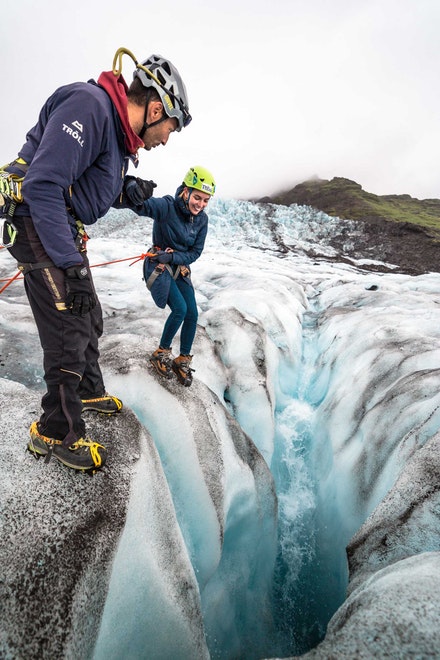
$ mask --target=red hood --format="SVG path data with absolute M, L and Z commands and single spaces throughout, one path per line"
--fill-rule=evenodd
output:
M 121 121 L 125 135 L 125 145 L 129 154 L 136 154 L 139 148 L 142 148 L 144 145 L 143 141 L 133 131 L 129 122 L 127 107 L 127 95 L 128 87 L 122 75 L 116 76 L 111 71 L 101 73 L 97 81 L 100 86 L 104 88 L 109 95 L 117 111 Z

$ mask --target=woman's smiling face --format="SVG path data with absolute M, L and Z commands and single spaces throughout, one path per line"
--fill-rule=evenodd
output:
M 183 193 L 183 200 L 187 203 L 189 211 L 193 215 L 197 215 L 205 209 L 210 199 L 211 196 L 196 189 L 190 188 L 185 187 Z

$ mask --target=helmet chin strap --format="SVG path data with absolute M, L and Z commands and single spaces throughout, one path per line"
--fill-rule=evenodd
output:
M 188 195 L 186 200 L 183 196 L 183 190 L 181 195 L 186 208 L 189 210 L 189 202 L 193 189 L 186 186 L 185 186 L 188 192 Z
M 143 137 L 148 129 L 161 123 L 167 119 L 168 119 L 168 117 L 165 112 L 164 112 L 162 117 L 154 122 L 148 124 L 146 120 L 147 119 L 148 109 L 148 103 L 145 108 L 144 114 L 143 125 L 138 135 L 140 139 L 143 139 Z

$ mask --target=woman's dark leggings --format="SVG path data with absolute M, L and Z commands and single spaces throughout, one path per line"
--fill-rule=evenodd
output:
M 172 342 L 180 327 L 182 326 L 180 337 L 180 353 L 184 355 L 190 354 L 196 331 L 198 316 L 198 312 L 195 297 L 194 288 L 180 276 L 176 280 L 172 280 L 167 302 L 171 312 L 165 324 L 160 343 L 163 348 L 170 348 Z

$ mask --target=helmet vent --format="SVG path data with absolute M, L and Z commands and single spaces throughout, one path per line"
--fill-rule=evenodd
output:
M 166 86 L 166 81 L 163 75 L 160 71 L 161 70 L 156 70 L 155 74 L 157 78 L 164 87 Z
M 143 62 L 142 67 L 136 69 L 134 76 L 139 78 L 143 86 L 147 88 L 151 87 L 155 88 L 164 104 L 164 109 L 167 115 L 172 118 L 176 118 L 178 123 L 176 130 L 179 131 L 191 122 L 191 116 L 188 109 L 188 99 L 185 86 L 177 70 L 169 61 L 159 55 L 151 55 L 148 59 Z M 144 66 L 146 70 L 142 70 Z

